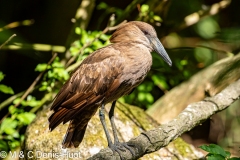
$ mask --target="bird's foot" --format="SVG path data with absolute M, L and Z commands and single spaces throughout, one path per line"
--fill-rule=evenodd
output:
M 114 144 L 113 144 L 110 146 L 109 147 L 113 152 L 117 152 L 119 155 L 121 159 L 122 160 L 124 159 L 121 154 L 121 152 L 126 152 L 126 150 L 129 150 L 134 158 L 134 151 L 133 150 L 127 143 L 123 142 L 123 143 L 118 142 Z

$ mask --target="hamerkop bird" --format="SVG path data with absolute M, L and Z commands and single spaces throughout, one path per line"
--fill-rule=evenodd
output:
M 126 143 L 120 143 L 117 137 L 116 128 L 114 122 L 114 109 L 116 100 L 122 96 L 129 94 L 143 81 L 150 69 L 152 64 L 152 58 L 151 53 L 154 49 L 171 67 L 172 62 L 158 38 L 156 32 L 152 26 L 146 23 L 137 21 L 133 21 L 121 25 L 113 34 L 110 39 L 111 44 L 107 46 L 97 50 L 88 56 L 78 67 L 72 74 L 70 79 L 65 83 L 55 98 L 51 108 L 54 112 L 49 118 L 50 125 L 49 126 L 50 130 L 52 130 L 58 126 L 61 122 L 65 123 L 70 121 L 70 123 L 64 139 L 62 143 L 63 148 L 74 147 L 78 147 L 82 140 L 89 121 L 99 108 L 100 107 L 99 115 L 108 141 L 108 145 L 114 152 L 118 152 L 121 157 L 119 150 L 126 148 L 132 152 Z M 105 104 L 112 102 L 112 105 L 109 114 L 110 121 L 113 130 L 114 142 L 113 144 L 106 126 L 104 112 L 105 114 Z

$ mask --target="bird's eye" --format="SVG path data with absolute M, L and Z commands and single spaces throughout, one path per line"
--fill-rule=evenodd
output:
M 146 35 L 150 34 L 148 32 L 144 30 L 143 33 Z

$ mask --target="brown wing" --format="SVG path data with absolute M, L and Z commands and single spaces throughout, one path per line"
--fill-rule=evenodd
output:
M 82 63 L 73 73 L 70 79 L 66 82 L 57 95 L 55 99 L 51 108 L 54 112 L 49 118 L 50 123 L 49 127 L 52 131 L 56 127 L 62 122 L 65 123 L 70 120 L 74 119 L 75 115 L 81 115 L 81 112 L 84 112 L 84 110 L 93 109 L 89 106 L 98 106 L 104 100 L 104 96 L 110 87 L 118 87 L 112 85 L 119 85 L 119 83 L 116 83 L 123 69 L 123 59 L 120 54 L 120 51 L 116 50 L 113 47 L 109 46 L 96 51 L 86 58 Z

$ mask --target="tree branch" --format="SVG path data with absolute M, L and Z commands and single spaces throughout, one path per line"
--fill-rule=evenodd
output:
M 142 133 L 137 137 L 133 138 L 127 142 L 130 146 L 135 146 L 131 148 L 135 151 L 135 157 L 132 157 L 131 152 L 122 152 L 122 156 L 126 159 L 136 159 L 141 157 L 146 154 L 154 152 L 167 145 L 178 137 L 183 133 L 190 130 L 204 121 L 217 112 L 225 109 L 240 97 L 240 79 L 227 87 L 215 96 L 206 98 L 202 101 L 190 104 L 174 119 L 168 123 L 161 126 L 152 130 Z M 91 157 L 89 160 L 102 159 L 120 159 L 119 155 L 114 153 L 108 148 L 102 150 L 98 153 Z

